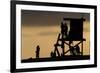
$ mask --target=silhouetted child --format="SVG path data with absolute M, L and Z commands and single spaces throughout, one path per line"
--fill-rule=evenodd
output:
M 80 55 L 81 54 L 80 49 L 81 48 L 77 45 L 76 44 L 75 48 L 77 55 Z

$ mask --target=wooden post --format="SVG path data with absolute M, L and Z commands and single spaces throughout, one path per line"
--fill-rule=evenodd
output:
M 81 53 L 83 56 L 83 42 L 82 40 L 81 49 Z

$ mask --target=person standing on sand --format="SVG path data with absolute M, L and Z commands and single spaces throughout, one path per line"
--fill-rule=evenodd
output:
M 36 50 L 36 58 L 39 58 L 40 49 L 39 45 L 37 45 Z

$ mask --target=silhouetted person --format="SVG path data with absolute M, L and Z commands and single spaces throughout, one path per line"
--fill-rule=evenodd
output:
M 69 42 L 70 46 L 70 51 L 71 55 L 80 55 L 81 54 L 79 45 L 73 46 L 73 41 L 71 41 Z
M 70 51 L 70 55 L 75 55 L 74 51 L 73 42 L 74 41 L 69 41 L 69 45 Z
M 77 45 L 76 44 L 75 48 L 77 55 L 80 55 L 81 54 L 80 49 L 81 48 Z
M 36 48 L 36 58 L 39 58 L 39 54 L 40 50 L 39 44 Z
M 55 53 L 51 52 L 51 57 L 54 58 L 56 57 L 56 53 L 54 52 Z
M 67 23 L 64 23 L 64 33 L 67 37 L 68 28 Z
M 53 57 L 53 52 L 51 52 L 51 57 Z
M 71 55 L 76 55 L 75 50 L 76 49 L 72 46 L 71 45 L 70 50 Z
M 61 33 L 64 39 L 65 38 L 67 37 L 68 28 L 67 23 L 65 23 L 61 22 Z
M 64 25 L 62 21 L 61 24 L 61 34 L 64 35 Z

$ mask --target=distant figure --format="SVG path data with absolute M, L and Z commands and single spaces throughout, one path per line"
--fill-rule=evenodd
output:
M 51 57 L 53 57 L 53 52 L 51 52 Z
M 37 45 L 36 50 L 36 58 L 40 58 L 39 57 L 40 48 L 39 45 Z
M 51 52 L 51 57 L 54 58 L 56 57 L 56 53 L 54 52 L 55 53 Z
M 61 33 L 63 36 L 63 38 L 66 38 L 67 36 L 68 28 L 67 23 L 65 23 L 61 22 Z
M 75 55 L 76 55 L 74 50 L 76 49 L 72 46 L 70 48 L 70 54 L 74 56 Z
M 73 41 L 69 41 L 70 49 L 70 55 L 71 55 L 75 56 L 76 55 L 75 48 L 73 44 Z
M 64 25 L 62 21 L 61 23 L 61 33 L 63 36 L 64 32 Z
M 80 49 L 81 48 L 77 45 L 76 44 L 75 48 L 77 55 L 80 55 L 81 54 Z
M 68 29 L 67 23 L 64 23 L 65 28 L 64 26 L 65 33 L 64 33 L 67 37 Z
M 70 51 L 71 55 L 80 55 L 81 54 L 79 45 L 74 46 L 73 43 L 73 41 L 69 41 L 70 47 Z

